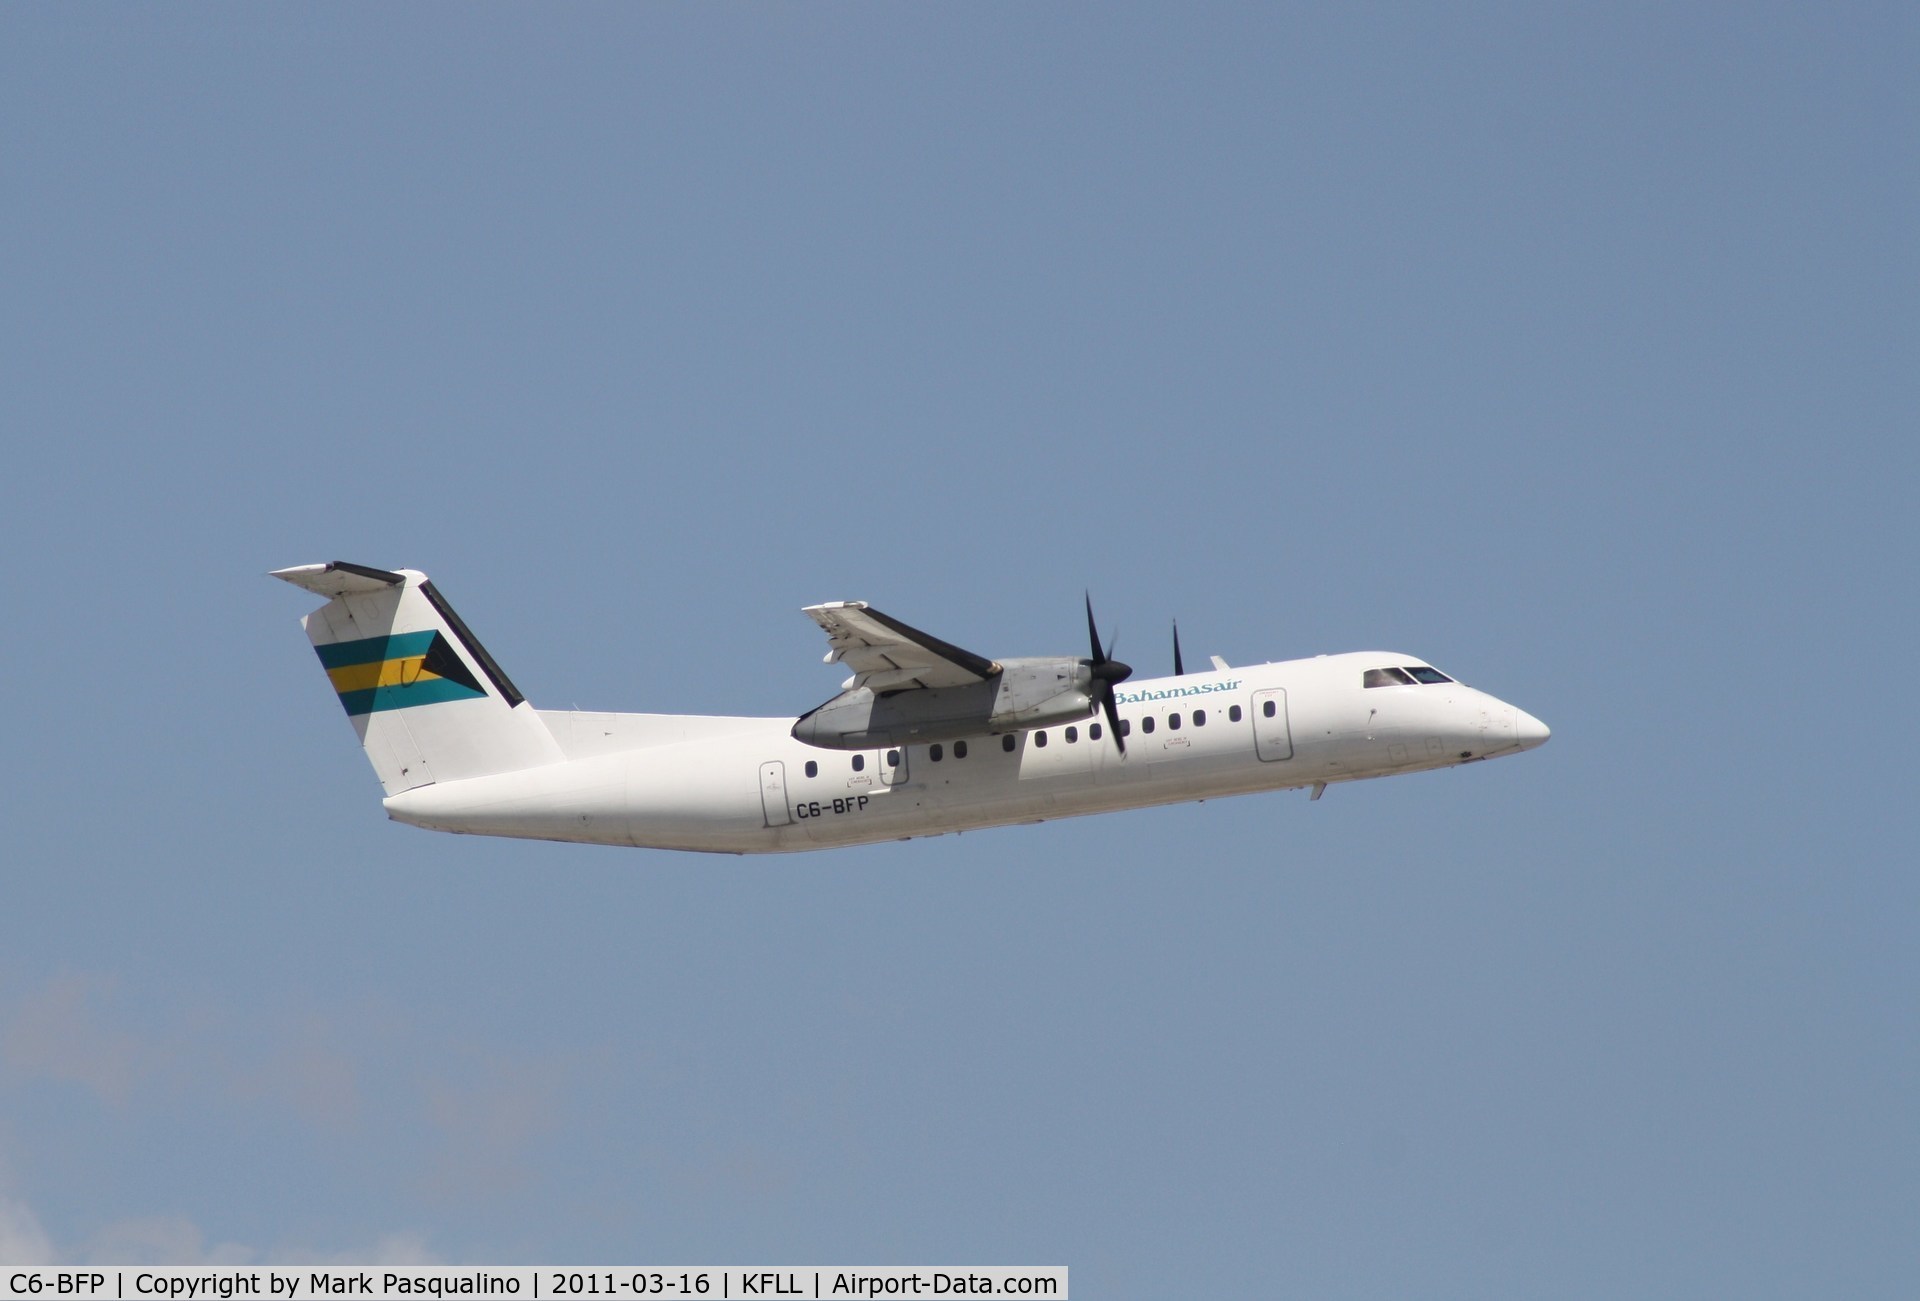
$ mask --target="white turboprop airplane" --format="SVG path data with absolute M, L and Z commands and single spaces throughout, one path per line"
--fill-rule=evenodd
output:
M 538 711 L 525 700 L 424 574 L 336 562 L 279 570 L 272 575 L 328 599 L 303 624 L 384 788 L 389 818 L 425 828 L 463 833 L 668 849 L 740 853 L 797 851 L 938 834 L 1269 790 L 1310 787 L 1316 800 L 1331 783 L 1446 767 L 1536 748 L 1550 737 L 1544 723 L 1403 653 L 1364 652 L 1233 668 L 1216 656 L 1207 672 L 1184 673 L 1175 628 L 1175 675 L 1116 690 L 1132 673 L 1101 647 L 1088 600 L 1091 657 L 989 660 L 932 637 L 855 601 L 806 608 L 829 637 L 828 660 L 854 669 L 841 694 L 796 719 Z

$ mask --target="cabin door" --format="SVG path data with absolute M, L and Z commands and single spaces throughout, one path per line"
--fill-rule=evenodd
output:
M 789 825 L 791 818 L 784 778 L 784 764 L 779 761 L 770 761 L 760 764 L 760 787 L 766 824 L 769 828 Z
M 1255 692 L 1252 697 L 1252 722 L 1257 755 L 1263 762 L 1291 759 L 1293 752 L 1287 713 L 1286 689 L 1269 689 Z
M 881 784 L 885 786 L 899 785 L 907 780 L 907 751 L 905 746 L 895 746 L 878 751 L 875 757 L 879 771 Z

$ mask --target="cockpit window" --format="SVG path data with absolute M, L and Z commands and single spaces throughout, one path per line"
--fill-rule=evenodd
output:
M 1405 672 L 1411 675 L 1418 683 L 1431 685 L 1453 682 L 1453 680 L 1446 675 L 1430 667 L 1413 665 L 1406 667 Z
M 1404 671 L 1397 668 L 1376 668 L 1366 670 L 1363 682 L 1365 688 L 1383 687 L 1397 685 L 1414 685 L 1414 680 Z

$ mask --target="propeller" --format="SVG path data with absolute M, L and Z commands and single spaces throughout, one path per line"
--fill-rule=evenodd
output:
M 1125 748 L 1114 691 L 1115 685 L 1126 680 L 1132 673 L 1131 666 L 1111 658 L 1113 642 L 1102 648 L 1091 605 L 1090 594 L 1086 595 L 1086 609 L 1092 656 L 1088 663 L 1091 676 L 1089 694 L 1097 700 L 1103 710 L 1116 746 L 1124 756 Z
M 1172 626 L 1173 630 L 1173 649 L 1174 673 L 1176 677 L 1184 674 L 1184 670 L 1178 631 L 1177 619 L 1175 619 Z

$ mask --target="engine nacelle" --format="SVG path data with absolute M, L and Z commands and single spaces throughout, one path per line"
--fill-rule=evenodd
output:
M 846 691 L 799 718 L 791 732 L 795 739 L 824 749 L 855 750 L 943 741 L 1075 721 L 1089 716 L 1097 707 L 1088 690 L 1092 683 L 1090 662 L 1072 657 L 1000 660 L 1000 672 L 982 681 L 951 688 L 914 688 L 876 693 L 866 687 Z

